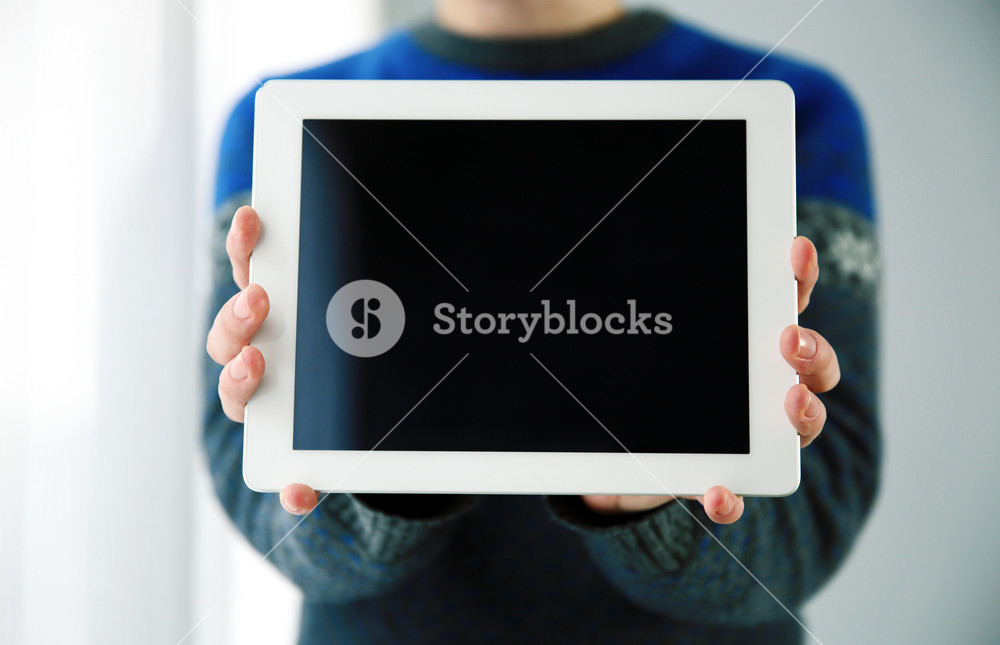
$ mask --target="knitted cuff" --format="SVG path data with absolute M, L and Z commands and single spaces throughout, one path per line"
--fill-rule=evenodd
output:
M 695 511 L 687 505 L 697 503 L 690 500 L 676 500 L 652 510 L 640 513 L 605 516 L 594 513 L 588 509 L 579 496 L 553 496 L 548 498 L 549 509 L 555 519 L 568 528 L 582 535 L 588 547 L 596 557 L 613 560 L 615 565 L 651 576 L 674 573 L 690 558 L 695 549 L 698 526 L 691 513 Z
M 395 561 L 409 553 L 431 537 L 447 532 L 459 517 L 477 504 L 478 498 L 470 496 L 442 496 L 435 500 L 433 496 L 415 496 L 361 495 L 348 494 L 332 496 L 330 512 L 337 514 L 345 525 L 352 527 L 367 554 L 374 562 L 389 563 Z M 412 505 L 407 509 L 400 497 L 410 497 Z M 407 515 L 406 510 L 414 511 Z M 379 507 L 381 502 L 386 508 Z

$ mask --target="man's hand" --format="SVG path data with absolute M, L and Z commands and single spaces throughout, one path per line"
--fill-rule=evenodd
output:
M 784 405 L 786 414 L 800 436 L 800 447 L 805 447 L 819 435 L 826 421 L 826 408 L 816 394 L 831 390 L 840 380 L 840 370 L 835 351 L 819 333 L 792 324 L 782 332 L 779 343 L 782 356 L 799 374 L 800 382 L 787 392 Z M 791 252 L 791 264 L 798 283 L 798 309 L 801 314 L 807 306 L 819 274 L 817 253 L 814 245 L 807 238 L 799 237 L 793 241 Z M 611 515 L 649 510 L 674 500 L 669 496 L 644 496 L 584 495 L 583 500 L 590 509 L 598 514 Z M 744 509 L 744 500 L 723 486 L 716 486 L 696 498 L 703 506 L 707 515 L 716 523 L 728 524 L 740 519 Z
M 227 302 L 217 314 L 207 339 L 207 350 L 212 359 L 224 366 L 219 379 L 219 393 L 224 412 L 232 420 L 242 422 L 244 418 L 244 406 L 257 387 L 264 372 L 264 359 L 259 351 L 248 344 L 268 314 L 269 306 L 267 295 L 259 285 L 249 285 L 249 258 L 260 234 L 260 223 L 255 210 L 242 206 L 235 214 L 226 242 L 227 251 L 232 265 L 234 280 L 241 291 Z
M 267 295 L 260 285 L 249 285 L 249 259 L 260 235 L 261 227 L 257 213 L 250 206 L 243 206 L 236 211 L 226 242 L 226 248 L 232 267 L 233 279 L 241 291 L 226 303 L 217 314 L 207 340 L 207 350 L 212 359 L 224 366 L 219 378 L 218 390 L 224 412 L 232 421 L 243 422 L 245 404 L 256 390 L 264 373 L 265 366 L 263 357 L 259 350 L 248 344 L 268 314 L 269 304 Z M 314 490 L 300 484 L 292 484 L 284 489 L 280 497 L 282 504 L 290 513 L 303 514 L 309 511 L 316 505 L 318 497 Z

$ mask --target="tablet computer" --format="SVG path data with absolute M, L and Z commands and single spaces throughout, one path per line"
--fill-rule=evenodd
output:
M 783 399 L 797 377 L 778 352 L 779 333 L 796 319 L 796 287 L 788 255 L 795 232 L 794 101 L 790 88 L 781 82 L 567 81 L 351 81 L 275 80 L 256 92 L 252 199 L 263 229 L 251 259 L 250 277 L 270 295 L 270 314 L 252 343 L 265 355 L 266 374 L 246 409 L 244 476 L 254 490 L 275 491 L 295 481 L 321 491 L 592 494 L 700 494 L 716 484 L 747 495 L 783 495 L 798 487 L 800 440 L 784 413 Z

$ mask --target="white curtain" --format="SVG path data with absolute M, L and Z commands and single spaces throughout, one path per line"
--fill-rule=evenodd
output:
M 184 643 L 293 643 L 297 595 L 235 535 L 210 491 L 198 440 L 201 411 L 200 363 L 203 350 L 212 182 L 221 127 L 234 101 L 263 75 L 320 62 L 361 46 L 376 35 L 381 6 L 376 1 L 154 0 L 37 0 L 0 5 L 0 358 L 0 644 L 178 642 L 194 627 Z

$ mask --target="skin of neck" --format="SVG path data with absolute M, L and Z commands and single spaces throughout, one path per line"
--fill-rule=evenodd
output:
M 561 36 L 589 30 L 619 19 L 625 10 L 619 0 L 437 0 L 435 7 L 436 20 L 444 28 L 464 36 L 486 38 L 503 38 Z

